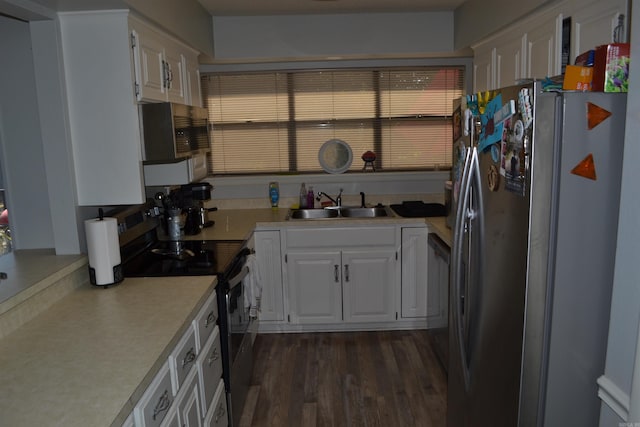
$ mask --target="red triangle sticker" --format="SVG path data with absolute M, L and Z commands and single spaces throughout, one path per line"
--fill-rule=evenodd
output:
M 590 130 L 597 126 L 609 117 L 610 117 L 612 113 L 588 101 L 587 106 L 587 115 L 588 129 Z
M 571 170 L 571 173 L 579 176 L 593 180 L 597 180 L 596 175 L 594 159 L 592 154 L 590 154 L 586 157 Z

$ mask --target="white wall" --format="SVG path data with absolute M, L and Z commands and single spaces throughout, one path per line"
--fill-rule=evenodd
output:
M 18 249 L 50 248 L 54 246 L 50 208 L 38 108 L 29 24 L 0 16 L 0 56 L 4 59 L 0 72 L 0 126 L 5 184 L 8 190 L 7 201 L 14 247 Z
M 453 12 L 438 12 L 434 13 L 413 13 L 347 14 L 291 16 L 222 16 L 213 18 L 213 25 L 216 62 L 261 60 L 282 61 L 293 59 L 314 59 L 332 57 L 352 58 L 357 57 L 363 58 L 417 56 L 442 54 L 451 55 L 453 51 Z
M 640 273 L 637 268 L 640 257 L 640 192 L 638 188 L 638 170 L 637 163 L 640 158 L 640 146 L 637 139 L 640 134 L 640 99 L 632 94 L 640 90 L 640 68 L 631 63 L 629 81 L 629 93 L 627 104 L 625 147 L 623 165 L 617 251 L 609 330 L 605 377 L 612 384 L 604 383 L 619 394 L 610 397 L 620 405 L 618 414 L 607 404 L 602 404 L 600 427 L 618 427 L 623 422 L 640 423 L 640 363 L 637 352 L 640 308 Z M 631 25 L 631 58 L 640 58 L 640 27 Z M 640 23 L 640 10 L 633 7 L 632 20 Z

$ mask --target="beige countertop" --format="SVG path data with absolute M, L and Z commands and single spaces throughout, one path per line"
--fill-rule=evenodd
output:
M 105 289 L 85 284 L 69 294 L 0 341 L 0 426 L 108 426 L 122 423 L 144 391 L 161 365 L 215 285 L 215 276 L 194 277 L 146 278 L 128 278 L 119 285 Z
M 332 227 L 349 225 L 393 224 L 412 225 L 429 224 L 431 232 L 435 232 L 449 245 L 451 241 L 451 230 L 445 226 L 445 217 L 419 218 L 404 218 L 397 216 L 386 218 L 346 218 L 323 220 L 287 220 L 289 208 L 261 209 L 226 209 L 209 213 L 209 219 L 216 221 L 214 226 L 203 229 L 201 233 L 194 236 L 184 236 L 188 240 L 244 240 L 249 238 L 254 229 L 270 229 L 286 227 Z
M 88 263 L 86 255 L 56 255 L 54 249 L 40 249 L 38 250 L 25 250 L 12 252 L 0 257 L 0 271 L 7 273 L 7 279 L 0 281 L 0 314 L 4 313 L 56 282 L 62 277 Z

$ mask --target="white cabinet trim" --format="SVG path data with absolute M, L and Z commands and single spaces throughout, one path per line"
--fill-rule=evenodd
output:
M 605 376 L 599 377 L 597 381 L 599 387 L 598 392 L 598 397 L 618 415 L 625 421 L 628 420 L 630 404 L 630 399 L 629 395 L 619 388 L 615 383 Z

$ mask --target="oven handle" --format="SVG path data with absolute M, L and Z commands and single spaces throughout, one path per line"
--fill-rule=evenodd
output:
M 249 274 L 249 268 L 246 264 L 237 275 L 233 277 L 228 280 L 229 289 L 233 288 L 242 282 L 245 277 Z

